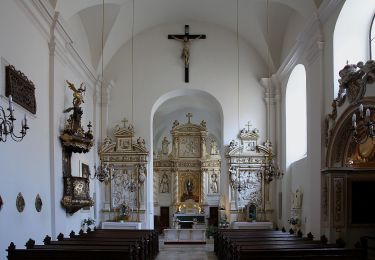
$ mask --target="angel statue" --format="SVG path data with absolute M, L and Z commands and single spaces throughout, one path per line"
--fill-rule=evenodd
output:
M 69 88 L 73 91 L 73 108 L 69 108 L 65 110 L 65 112 L 69 112 L 70 111 L 75 107 L 75 108 L 80 107 L 81 104 L 84 103 L 83 97 L 83 93 L 86 91 L 86 87 L 83 82 L 77 90 L 76 88 L 73 83 L 72 83 L 67 80 L 66 79 L 66 83 L 67 83 Z

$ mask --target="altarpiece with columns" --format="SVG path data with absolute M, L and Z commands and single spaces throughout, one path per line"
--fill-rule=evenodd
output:
M 136 139 L 134 136 L 134 128 L 132 124 L 127 124 L 128 120 L 122 120 L 123 125 L 116 125 L 113 131 L 114 140 L 108 137 L 105 138 L 100 150 L 100 156 L 103 164 L 107 164 L 111 169 L 111 179 L 105 183 L 105 199 L 103 213 L 103 220 L 116 220 L 121 214 L 128 220 L 145 222 L 146 197 L 147 193 L 145 188 L 147 179 L 147 162 L 148 152 L 146 148 L 144 139 L 140 137 Z
M 192 113 L 187 113 L 187 123 L 181 123 L 175 119 L 171 131 L 170 142 L 166 136 L 162 142 L 162 150 L 154 159 L 154 207 L 163 206 L 169 206 L 172 213 L 202 215 L 206 213 L 209 206 L 218 206 L 220 198 L 220 178 L 221 158 L 219 153 L 217 141 L 213 138 L 208 139 L 208 133 L 206 123 L 203 119 L 198 125 L 191 121 Z M 168 148 L 171 143 L 171 149 Z
M 227 148 L 226 155 L 230 190 L 228 199 L 229 203 L 230 221 L 247 221 L 252 220 L 261 221 L 272 220 L 273 209 L 271 207 L 270 180 L 265 175 L 263 170 L 267 163 L 267 159 L 272 152 L 272 146 L 271 142 L 267 141 L 262 145 L 258 144 L 259 132 L 257 128 L 250 130 L 250 123 L 247 129 L 240 130 L 239 137 L 239 143 L 236 139 L 231 141 Z

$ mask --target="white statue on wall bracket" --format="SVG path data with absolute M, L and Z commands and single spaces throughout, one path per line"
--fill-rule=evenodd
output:
M 292 208 L 295 209 L 301 209 L 302 207 L 303 192 L 302 191 L 300 187 L 296 189 L 294 193 L 293 191 L 292 204 Z

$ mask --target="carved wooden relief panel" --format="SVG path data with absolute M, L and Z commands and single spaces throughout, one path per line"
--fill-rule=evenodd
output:
M 182 158 L 199 158 L 200 156 L 200 145 L 201 147 L 200 140 L 200 136 L 181 136 L 179 139 L 179 157 Z
M 344 196 L 345 192 L 345 182 L 344 177 L 336 177 L 334 178 L 333 179 L 333 214 L 334 226 L 337 227 L 343 227 L 345 224 L 345 216 L 346 214 L 344 206 L 345 200 Z
M 37 108 L 35 96 L 35 87 L 32 81 L 31 81 L 20 71 L 16 70 L 14 66 L 8 65 L 6 68 L 6 96 L 12 95 L 13 101 L 14 101 L 33 114 L 36 114 L 36 108 Z

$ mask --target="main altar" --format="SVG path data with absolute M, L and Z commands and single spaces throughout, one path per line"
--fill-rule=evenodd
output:
M 177 119 L 173 123 L 170 136 L 165 136 L 161 143 L 161 149 L 154 157 L 154 202 L 155 212 L 160 211 L 163 216 L 162 208 L 167 208 L 168 225 L 164 224 L 164 226 L 177 227 L 174 222 L 178 221 L 182 223 L 189 222 L 188 228 L 192 222 L 205 228 L 210 206 L 218 207 L 220 199 L 220 173 L 221 157 L 219 153 L 218 144 L 218 138 L 212 135 L 208 135 L 206 122 L 203 120 L 199 123 L 192 123 L 192 113 L 186 113 L 187 123 L 180 123 Z M 171 143 L 171 149 L 168 148 Z

